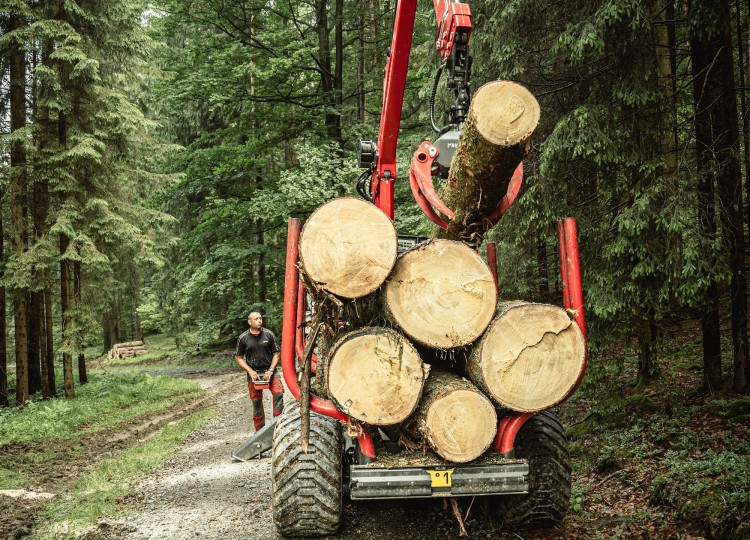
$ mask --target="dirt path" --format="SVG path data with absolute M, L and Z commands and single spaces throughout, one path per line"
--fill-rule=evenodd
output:
M 249 540 L 280 539 L 272 521 L 270 484 L 271 464 L 270 456 L 244 463 L 233 460 L 230 453 L 245 442 L 250 433 L 250 402 L 239 377 L 218 407 L 216 417 L 200 430 L 191 435 L 181 452 L 136 487 L 137 503 L 126 517 L 102 520 L 96 537 L 111 540 L 119 539 L 140 540 L 159 538 L 179 540 L 200 538 L 210 540 L 241 538 Z M 344 523 L 337 539 L 400 540 L 406 538 L 421 540 L 458 538 L 458 527 L 449 510 L 443 507 L 442 501 L 381 501 L 362 503 L 345 502 Z M 480 523 L 471 518 L 468 523 L 473 538 L 502 538 L 495 527 L 485 521 Z M 204 384 L 215 384 L 229 376 L 224 375 L 200 380 Z M 266 414 L 270 416 L 270 397 L 266 396 Z

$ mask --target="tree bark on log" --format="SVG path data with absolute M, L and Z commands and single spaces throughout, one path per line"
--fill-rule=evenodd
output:
M 414 411 L 419 401 L 430 367 L 424 364 L 416 350 L 406 338 L 394 330 L 386 328 L 371 327 L 353 331 L 341 336 L 331 348 L 326 372 L 329 396 L 339 409 L 355 419 L 374 425 L 392 425 L 406 420 Z
M 581 330 L 566 310 L 557 306 L 522 302 L 507 302 L 499 306 L 497 315 L 482 338 L 474 348 L 467 362 L 467 372 L 471 380 L 492 399 L 502 405 L 516 411 L 535 412 L 549 408 L 563 401 L 579 379 L 583 369 L 585 357 L 585 343 Z
M 432 236 L 462 241 L 473 247 L 478 247 L 490 225 L 486 219 L 496 208 L 505 195 L 514 171 L 529 151 L 532 137 L 540 119 L 540 109 L 537 101 L 529 91 L 516 83 L 505 81 L 495 81 L 482 86 L 474 95 L 461 134 L 458 146 L 452 160 L 448 180 L 440 197 L 455 214 L 447 229 L 436 227 Z
M 131 347 L 140 347 L 144 345 L 143 341 L 132 341 L 130 342 L 117 343 L 112 347 L 115 349 L 119 349 Z
M 430 240 L 402 254 L 397 261 L 393 271 L 386 283 L 384 293 L 384 309 L 386 316 L 415 341 L 428 347 L 445 349 L 463 346 L 474 342 L 485 330 L 493 318 L 496 305 L 496 291 L 492 274 L 488 266 L 475 251 L 460 242 L 445 240 Z
M 497 414 L 491 401 L 467 380 L 449 372 L 433 371 L 428 378 L 425 385 L 422 398 L 416 412 L 403 427 L 406 432 L 424 441 L 443 458 L 458 463 L 466 463 L 479 457 L 487 450 L 494 439 L 497 429 Z
M 299 247 L 300 261 L 306 275 L 319 289 L 343 298 L 358 298 L 371 293 L 380 287 L 391 271 L 396 260 L 398 240 L 394 225 L 384 213 L 374 205 L 359 199 L 348 197 L 332 200 L 319 207 L 307 220 L 301 232 Z

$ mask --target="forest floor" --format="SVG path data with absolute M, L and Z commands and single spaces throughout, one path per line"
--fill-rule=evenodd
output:
M 632 379 L 635 359 L 630 350 L 602 351 L 592 355 L 587 380 L 578 393 L 558 410 L 568 431 L 575 472 L 570 512 L 561 525 L 549 530 L 503 531 L 480 500 L 458 499 L 470 537 L 506 540 L 599 539 L 701 539 L 750 537 L 750 429 L 746 399 L 727 393 L 708 395 L 698 392 L 700 381 L 700 340 L 688 329 L 673 335 L 660 351 L 662 373 L 657 381 L 641 390 L 621 382 Z M 55 498 L 65 497 L 75 479 L 103 458 L 136 446 L 167 425 L 203 409 L 212 409 L 215 416 L 181 443 L 173 457 L 128 487 L 114 515 L 104 515 L 84 531 L 56 533 L 59 538 L 83 537 L 93 539 L 201 538 L 209 540 L 229 538 L 278 539 L 271 516 L 270 457 L 240 463 L 230 456 L 250 435 L 250 405 L 242 375 L 215 369 L 202 373 L 192 370 L 171 372 L 198 380 L 206 392 L 202 397 L 76 443 L 55 445 L 55 459 L 46 461 L 22 494 L 0 495 L 0 540 L 38 534 L 45 505 Z M 438 500 L 345 502 L 343 526 L 337 538 L 374 540 L 459 538 L 459 527 L 449 506 Z M 2 447 L 3 455 L 33 455 L 35 449 L 23 444 Z

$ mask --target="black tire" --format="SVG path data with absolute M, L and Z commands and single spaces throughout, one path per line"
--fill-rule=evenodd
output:
M 299 405 L 297 401 L 286 407 L 275 428 L 273 443 L 272 479 L 273 519 L 281 535 L 291 537 L 320 536 L 334 534 L 338 531 L 342 516 L 342 437 L 340 423 L 334 419 L 311 412 L 308 454 L 303 452 L 301 446 L 300 413 Z
M 527 459 L 529 466 L 529 494 L 495 497 L 490 503 L 502 519 L 503 527 L 508 529 L 550 527 L 560 523 L 568 512 L 571 490 L 571 463 L 567 440 L 562 426 L 557 416 L 553 412 L 545 411 L 534 416 L 525 423 L 516 437 L 515 454 L 517 458 Z

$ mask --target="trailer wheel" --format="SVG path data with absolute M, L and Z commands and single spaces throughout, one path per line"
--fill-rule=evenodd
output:
M 308 453 L 303 452 L 301 446 L 300 415 L 299 405 L 296 401 L 286 407 L 276 426 L 273 440 L 272 483 L 273 507 L 273 519 L 280 533 L 284 536 L 294 537 L 305 536 L 319 536 L 335 534 L 340 526 L 342 514 L 342 437 L 339 422 L 334 419 L 311 412 Z
M 557 416 L 553 412 L 545 411 L 534 416 L 525 423 L 516 437 L 515 457 L 529 460 L 529 494 L 523 495 L 493 497 L 491 503 L 502 519 L 503 527 L 509 529 L 529 527 L 550 527 L 560 523 L 566 514 L 569 507 L 571 488 L 571 462 L 564 430 Z

